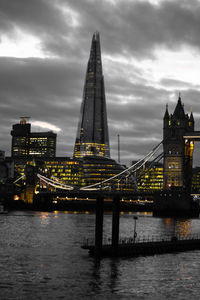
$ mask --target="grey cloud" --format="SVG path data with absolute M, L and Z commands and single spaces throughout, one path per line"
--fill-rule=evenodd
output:
M 200 6 L 198 0 L 184 1 L 163 1 L 158 7 L 148 2 L 132 1 L 122 1 L 115 5 L 110 4 L 106 1 L 67 0 L 63 1 L 32 0 L 21 0 L 13 1 L 1 0 L 0 6 L 1 16 L 1 30 L 4 32 L 16 27 L 23 28 L 26 32 L 31 32 L 43 40 L 43 49 L 48 52 L 63 56 L 74 55 L 83 57 L 87 48 L 87 44 L 86 40 L 89 34 L 96 30 L 100 31 L 102 35 L 102 43 L 105 53 L 115 54 L 134 55 L 138 57 L 149 57 L 157 46 L 164 46 L 170 48 L 180 48 L 184 43 L 199 48 L 200 44 L 199 32 L 200 26 Z M 66 15 L 58 7 L 62 5 L 78 13 L 78 18 L 79 26 L 72 28 L 70 16 Z
M 195 88 L 193 87 L 199 88 L 199 86 L 194 85 L 194 84 L 179 80 L 177 80 L 169 78 L 163 78 L 160 82 L 160 84 L 168 87 L 179 88 L 177 87 L 184 88 Z
M 148 2 L 130 1 L 126 2 L 122 1 L 115 5 L 103 1 L 99 2 L 93 2 L 73 0 L 67 2 L 74 9 L 82 12 L 81 17 L 81 24 L 84 29 L 82 31 L 85 36 L 85 32 L 91 32 L 97 29 L 102 33 L 102 42 L 105 46 L 106 52 L 111 53 L 119 53 L 135 55 L 139 57 L 146 56 L 150 56 L 155 47 L 165 46 L 171 48 L 178 48 L 185 44 L 192 45 L 199 48 L 200 44 L 199 32 L 200 26 L 200 6 L 198 1 L 193 0 L 188 3 L 185 1 L 164 1 L 158 6 L 153 5 Z
M 13 31 L 15 28 L 15 26 L 22 27 L 25 31 L 29 31 L 37 33 L 40 35 L 45 32 L 50 32 L 54 33 L 59 30 L 60 35 L 65 33 L 65 28 L 67 24 L 62 16 L 61 12 L 54 4 L 55 2 L 44 0 L 33 0 L 35 1 L 27 0 L 19 0 L 13 1 L 1 0 L 0 5 L 1 17 L 1 22 L 5 24 L 9 22 L 13 27 Z M 6 28 L 2 26 L 1 30 Z

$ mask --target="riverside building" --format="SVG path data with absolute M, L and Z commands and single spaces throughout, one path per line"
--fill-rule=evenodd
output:
M 138 188 L 138 190 L 146 191 L 151 190 L 161 190 L 163 187 L 163 165 L 162 163 L 154 162 L 146 162 L 144 166 L 140 169 L 137 170 L 135 175 Z
M 37 167 L 38 173 L 42 174 L 50 178 L 55 178 L 59 180 L 63 183 L 74 186 L 84 185 L 82 166 L 80 162 L 69 157 L 65 157 L 45 158 L 39 157 L 31 160 L 29 159 L 19 158 L 15 159 L 15 173 L 16 173 L 15 177 L 18 178 L 23 175 L 24 175 L 25 171 L 26 165 L 33 165 Z
M 56 153 L 56 139 L 57 135 L 51 131 L 47 132 L 31 132 L 31 125 L 32 124 L 28 123 L 29 117 L 21 117 L 20 124 L 14 124 L 11 132 L 12 138 L 12 144 L 11 155 L 13 159 L 18 158 L 24 158 L 28 159 L 38 157 L 55 157 Z

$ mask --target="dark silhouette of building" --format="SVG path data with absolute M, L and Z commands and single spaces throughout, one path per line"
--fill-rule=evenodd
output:
M 28 117 L 22 117 L 20 123 L 13 125 L 13 128 L 11 132 L 12 138 L 12 145 L 11 154 L 12 158 L 26 158 L 28 159 L 36 157 L 55 157 L 56 153 L 56 139 L 57 135 L 52 132 L 31 132 L 31 124 L 27 123 Z
M 173 114 L 169 114 L 167 106 L 166 111 L 164 116 L 163 143 L 164 153 L 163 188 L 168 189 L 172 187 L 172 186 L 177 187 L 190 188 L 191 184 L 192 170 L 192 164 L 194 141 L 193 137 L 194 133 L 194 119 L 191 111 L 190 117 L 187 113 L 185 115 L 184 106 L 179 95 L 178 101 L 175 109 Z
M 93 155 L 105 157 L 110 157 L 109 141 L 107 121 L 106 103 L 105 98 L 104 79 L 102 69 L 100 41 L 99 32 L 95 32 L 93 36 L 92 41 L 90 55 L 87 67 L 84 89 L 79 122 L 74 150 L 74 158 L 81 158 L 85 156 L 93 156 Z

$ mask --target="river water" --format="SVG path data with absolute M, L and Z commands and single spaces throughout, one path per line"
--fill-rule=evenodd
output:
M 99 262 L 88 255 L 87 250 L 80 249 L 81 243 L 85 237 L 92 237 L 94 233 L 95 215 L 87 213 L 14 211 L 0 217 L 0 299 L 105 299 L 199 299 L 200 285 L 199 279 L 200 261 L 200 250 L 178 253 L 156 255 L 152 256 L 114 259 L 104 258 Z M 137 228 L 138 237 L 155 235 L 160 236 L 173 235 L 175 230 L 179 235 L 187 237 L 189 234 L 200 233 L 200 219 L 183 219 L 155 218 L 149 213 L 138 213 Z M 124 213 L 120 217 L 120 236 L 133 237 L 134 225 L 133 214 Z M 104 236 L 110 238 L 112 218 L 111 214 L 104 214 Z

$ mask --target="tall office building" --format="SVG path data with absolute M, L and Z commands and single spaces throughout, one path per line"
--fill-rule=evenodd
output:
M 102 69 L 100 41 L 99 33 L 95 32 L 93 36 L 92 41 L 90 55 L 87 67 L 84 89 L 79 122 L 74 150 L 74 158 L 81 158 L 87 156 L 93 156 L 110 157 L 109 141 L 107 120 L 106 103 L 105 98 L 104 79 Z
M 29 118 L 25 117 L 22 117 L 20 123 L 13 125 L 13 128 L 11 132 L 12 138 L 12 158 L 26 158 L 28 159 L 36 157 L 55 157 L 56 151 L 56 139 L 57 135 L 52 132 L 31 132 L 31 124 L 27 122 Z

